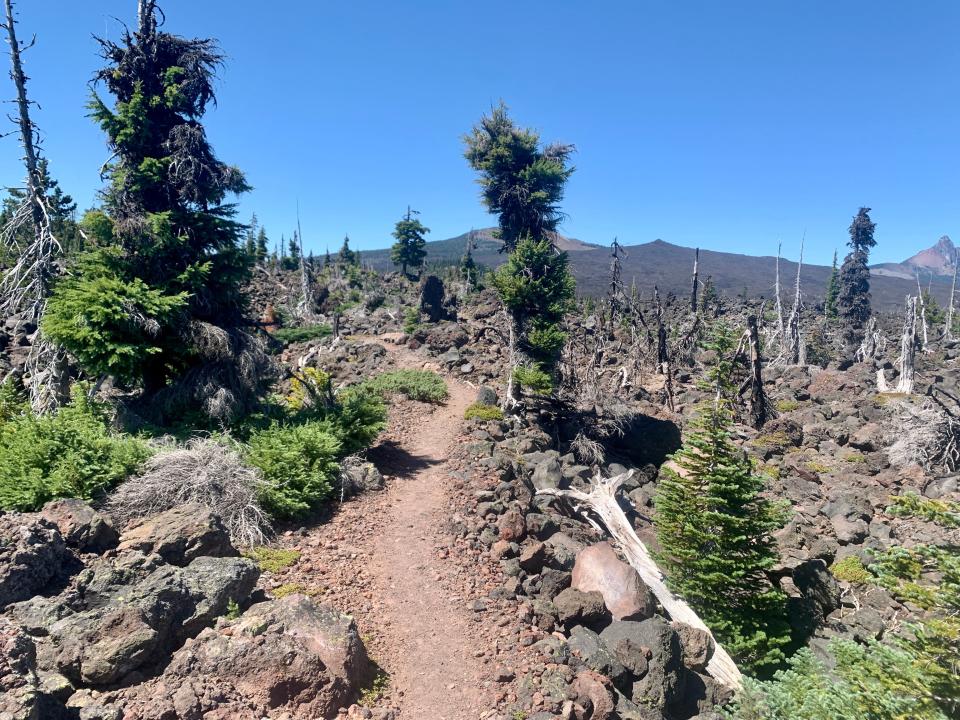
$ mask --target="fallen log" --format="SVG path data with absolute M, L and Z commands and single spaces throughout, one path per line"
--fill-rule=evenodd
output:
M 672 619 L 704 631 L 713 637 L 710 630 L 693 609 L 666 586 L 663 575 L 623 512 L 616 498 L 620 486 L 634 474 L 631 470 L 626 473 L 607 479 L 597 476 L 589 493 L 571 489 L 566 490 L 550 488 L 538 489 L 536 494 L 562 498 L 572 503 L 574 510 L 580 513 L 597 529 L 610 535 L 617 543 L 630 564 L 637 572 Z M 714 638 L 715 650 L 706 668 L 707 672 L 720 683 L 738 692 L 742 687 L 742 675 L 731 657 Z

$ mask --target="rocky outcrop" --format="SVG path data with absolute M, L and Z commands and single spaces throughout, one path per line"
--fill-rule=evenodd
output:
M 643 620 L 653 616 L 656 608 L 656 602 L 651 592 L 643 582 L 634 568 L 619 559 L 611 546 L 607 543 L 599 543 L 583 550 L 577 555 L 572 576 L 571 587 L 582 592 L 599 592 L 614 620 Z
M 35 515 L 14 513 L 0 516 L 0 610 L 12 603 L 24 600 L 43 590 L 49 590 L 52 583 L 68 575 L 75 560 L 54 523 Z
M 295 595 L 254 605 L 239 618 L 207 629 L 176 652 L 161 677 L 127 691 L 121 691 L 111 702 L 123 706 L 126 720 L 168 717 L 189 720 L 212 717 L 257 720 L 278 710 L 289 710 L 299 717 L 330 718 L 355 698 L 360 688 L 371 679 L 373 669 L 352 619 L 301 595 Z
M 111 522 L 103 515 L 95 511 L 85 502 L 78 499 L 71 498 L 52 501 L 46 504 L 40 512 L 41 517 L 56 525 L 66 544 L 80 552 L 102 553 L 117 546 L 119 537 Z
M 165 561 L 176 566 L 186 566 L 198 557 L 230 557 L 239 554 L 232 545 L 227 530 L 219 518 L 202 506 L 193 503 L 173 508 L 163 513 L 138 520 L 124 530 L 118 550 L 122 552 L 134 550 L 146 554 L 158 554 Z

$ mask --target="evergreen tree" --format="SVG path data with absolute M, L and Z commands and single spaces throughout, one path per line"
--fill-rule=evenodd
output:
M 834 251 L 831 273 L 827 286 L 825 296 L 825 315 L 827 319 L 835 319 L 838 315 L 838 309 L 837 305 L 839 293 L 839 272 L 837 264 L 837 250 Z
M 465 157 L 472 168 L 480 174 L 481 197 L 488 210 L 499 216 L 499 228 L 494 235 L 503 242 L 505 251 L 511 252 L 521 238 L 528 237 L 535 241 L 552 237 L 563 216 L 559 206 L 567 180 L 575 169 L 567 165 L 574 146 L 557 143 L 541 147 L 539 134 L 533 130 L 518 128 L 509 116 L 507 107 L 501 102 L 473 128 L 472 132 L 464 138 L 466 146 Z
M 848 332 L 848 343 L 853 342 L 857 331 L 862 330 L 871 315 L 869 252 L 876 244 L 874 237 L 875 224 L 869 217 L 870 208 L 861 207 L 849 227 L 850 239 L 848 245 L 852 250 L 846 257 L 840 270 L 837 303 L 838 312 Z
M 575 169 L 567 165 L 574 146 L 559 144 L 541 146 L 539 134 L 532 130 L 518 128 L 508 114 L 503 102 L 486 114 L 465 138 L 467 161 L 479 175 L 483 201 L 489 211 L 498 215 L 500 227 L 495 233 L 511 257 L 496 272 L 493 282 L 510 314 L 510 346 L 511 368 L 506 403 L 517 405 L 524 387 L 542 395 L 553 390 L 556 361 L 566 337 L 560 325 L 574 292 L 574 281 L 569 272 L 566 253 L 558 252 L 552 245 L 562 215 L 559 206 L 567 180 Z
M 47 158 L 41 157 L 37 162 L 38 189 L 44 197 L 47 210 L 49 215 L 51 232 L 68 255 L 82 250 L 82 240 L 76 220 L 76 205 L 71 196 L 65 193 L 60 186 L 59 182 L 51 177 Z M 0 213 L 0 226 L 7 226 L 14 212 L 23 202 L 27 195 L 26 190 L 21 188 L 10 188 L 8 197 L 4 199 Z M 18 230 L 22 234 L 32 234 L 32 227 L 25 225 Z M 24 245 L 27 238 L 25 236 L 19 245 Z
M 704 386 L 715 398 L 700 410 L 682 447 L 672 458 L 679 470 L 664 466 L 655 501 L 655 525 L 661 550 L 658 558 L 666 574 L 668 584 L 694 607 L 728 651 L 757 672 L 771 671 L 785 658 L 782 649 L 789 641 L 785 594 L 771 584 L 765 574 L 779 558 L 772 533 L 785 523 L 784 512 L 761 496 L 764 480 L 753 473 L 750 460 L 732 440 L 732 415 L 727 398 L 735 393 L 734 370 L 735 337 L 722 325 L 716 329 L 708 345 L 716 357 L 707 370 Z
M 298 232 L 295 229 L 293 236 L 288 242 L 287 251 L 284 261 L 284 267 L 288 270 L 295 270 L 299 268 L 300 264 L 300 248 Z
M 340 264 L 350 266 L 358 264 L 357 254 L 349 247 L 349 236 L 345 236 L 342 246 L 338 254 L 338 261 Z
M 464 255 L 462 256 L 459 268 L 460 274 L 470 287 L 476 288 L 478 284 L 478 270 L 472 254 L 473 248 L 473 238 L 472 233 L 468 238 Z
M 392 235 L 397 241 L 391 248 L 391 261 L 396 265 L 401 265 L 402 274 L 407 275 L 407 267 L 415 268 L 419 271 L 422 267 L 427 253 L 425 247 L 426 241 L 424 236 L 431 231 L 417 219 L 413 218 L 413 214 L 419 214 L 408 207 L 405 216 L 396 223 L 395 229 Z
M 257 243 L 258 221 L 256 214 L 254 212 L 244 234 L 244 249 L 249 258 L 255 262 L 257 259 Z
M 329 247 L 326 247 L 325 254 L 324 263 L 324 267 L 326 268 L 330 267 L 332 263 L 332 259 L 329 251 Z
M 249 275 L 249 259 L 241 245 L 243 226 L 235 220 L 234 206 L 224 202 L 227 196 L 250 189 L 241 171 L 218 160 L 199 121 L 214 98 L 213 81 L 222 56 L 214 40 L 184 38 L 158 30 L 156 0 L 142 0 L 138 30 L 124 32 L 119 42 L 98 40 L 106 66 L 94 76 L 116 100 L 111 107 L 95 93 L 90 103 L 91 114 L 106 134 L 113 159 L 107 169 L 111 184 L 103 193 L 104 209 L 89 219 L 98 229 L 98 250 L 78 266 L 78 272 L 56 285 L 44 330 L 77 358 L 87 358 L 86 369 L 96 375 L 110 373 L 136 355 L 131 378 L 159 401 L 152 408 L 177 416 L 192 406 L 223 422 L 235 417 L 259 391 L 268 361 L 258 342 L 243 329 L 247 324 L 244 287 Z
M 268 255 L 269 240 L 264 227 L 262 225 L 257 233 L 256 244 L 256 254 L 257 262 L 261 264 L 265 263 Z

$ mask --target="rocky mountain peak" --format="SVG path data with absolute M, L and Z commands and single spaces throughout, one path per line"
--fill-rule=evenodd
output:
M 943 235 L 935 245 L 912 256 L 904 264 L 916 269 L 920 269 L 943 275 L 952 273 L 954 261 L 957 250 L 949 236 Z

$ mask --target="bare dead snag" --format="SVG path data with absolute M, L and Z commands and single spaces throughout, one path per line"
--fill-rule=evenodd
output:
M 806 363 L 806 351 L 800 326 L 801 320 L 802 299 L 800 283 L 805 237 L 801 242 L 800 256 L 798 264 L 795 285 L 794 302 L 788 326 L 788 347 L 790 364 L 797 365 Z
M 953 340 L 953 322 L 954 302 L 957 278 L 959 264 L 956 249 L 953 258 L 953 275 L 946 316 L 944 334 L 946 340 Z
M 698 312 L 698 293 L 699 281 L 698 276 L 699 254 L 699 248 L 695 248 L 695 255 L 692 279 L 691 300 L 691 312 L 695 314 Z
M 751 425 L 756 429 L 762 428 L 768 418 L 769 401 L 764 391 L 762 375 L 762 363 L 759 334 L 756 315 L 750 315 L 747 319 L 751 369 L 750 378 L 750 413 Z
M 778 325 L 777 329 L 778 333 L 778 342 L 781 349 L 785 347 L 786 343 L 786 335 L 781 296 L 780 269 L 780 262 L 782 243 L 779 243 L 776 259 L 775 270 L 775 299 Z
M 907 296 L 904 326 L 901 338 L 901 352 L 899 362 L 899 369 L 900 373 L 896 387 L 891 390 L 888 385 L 882 368 L 877 370 L 877 379 L 878 391 L 882 393 L 892 392 L 900 394 L 912 394 L 915 380 L 915 362 L 917 311 L 917 298 Z
M 928 335 L 926 317 L 926 306 L 923 292 L 921 288 L 919 276 L 919 270 L 917 269 L 915 273 L 918 289 L 919 315 L 920 313 L 922 332 L 922 339 L 921 350 L 926 352 L 928 343 Z
M 12 0 L 5 0 L 5 21 L 1 26 L 6 30 L 11 58 L 11 75 L 17 94 L 18 117 L 15 121 L 18 126 L 27 174 L 26 198 L 0 233 L 0 242 L 9 252 L 13 260 L 0 279 L 0 313 L 18 316 L 18 325 L 33 324 L 38 325 L 45 311 L 51 284 L 56 272 L 56 260 L 62 253 L 62 248 L 52 232 L 43 185 L 38 168 L 38 152 L 35 141 L 37 129 L 30 117 L 30 103 L 26 90 L 26 79 L 20 56 L 25 49 L 18 40 Z M 56 408 L 65 394 L 65 357 L 63 351 L 51 343 L 38 331 L 33 339 L 25 369 L 25 383 L 33 410 L 39 413 L 48 412 Z M 32 224 L 32 238 L 21 244 L 20 231 L 28 222 Z
M 311 321 L 314 319 L 314 297 L 312 289 L 311 280 L 303 248 L 303 239 L 299 214 L 299 203 L 297 203 L 297 233 L 299 244 L 299 263 L 301 286 L 301 297 L 298 309 L 300 317 L 304 320 Z
M 667 587 L 662 573 L 625 515 L 617 499 L 617 493 L 621 485 L 633 476 L 634 470 L 607 479 L 597 476 L 589 493 L 573 489 L 565 490 L 549 488 L 538 490 L 536 494 L 561 498 L 570 503 L 571 507 L 601 532 L 606 532 L 614 539 L 629 562 L 652 592 L 671 619 L 699 629 L 713 637 L 711 631 L 695 611 Z M 742 686 L 742 675 L 733 660 L 723 647 L 714 638 L 715 650 L 706 668 L 707 672 L 720 683 L 734 690 L 740 690 Z

